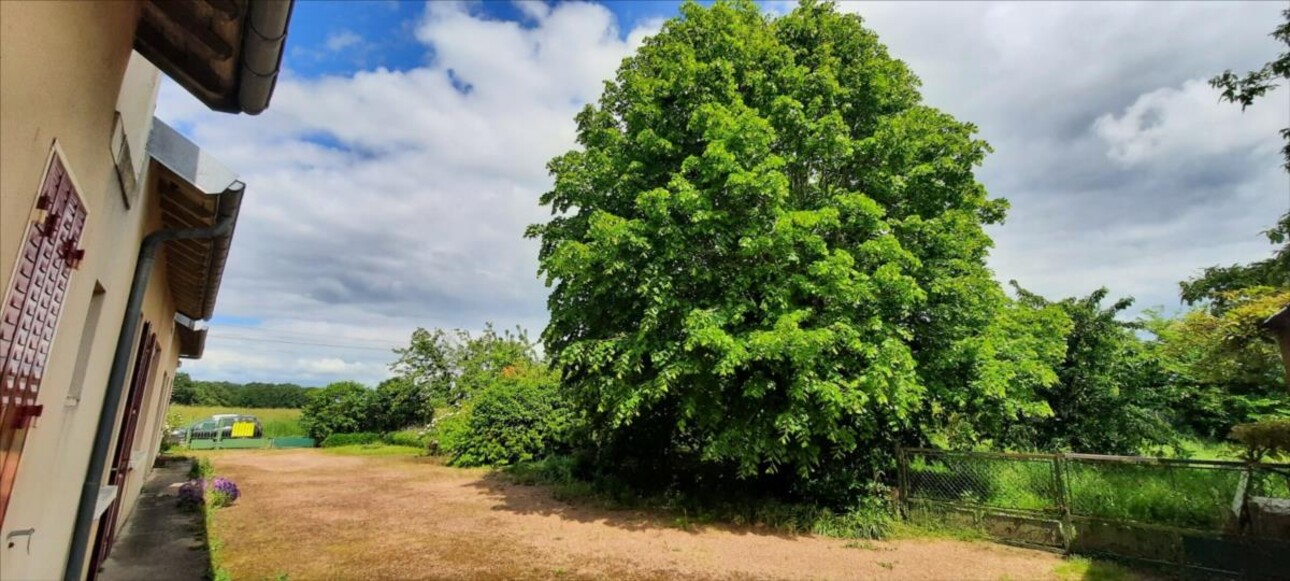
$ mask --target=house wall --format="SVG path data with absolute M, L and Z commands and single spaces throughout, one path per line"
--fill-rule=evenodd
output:
M 141 239 L 161 224 L 156 195 L 139 176 L 139 192 L 123 192 L 115 170 L 113 134 L 119 109 L 135 172 L 143 170 L 159 76 L 154 66 L 131 52 L 140 6 L 134 2 L 0 2 L 0 294 L 8 290 L 21 242 L 31 218 L 49 155 L 58 150 L 89 214 L 81 242 L 87 254 L 71 278 L 38 398 L 44 411 L 27 438 L 8 511 L 0 528 L 0 539 L 17 530 L 36 529 L 32 536 L 0 545 L 0 579 L 50 579 L 62 577 L 76 512 Z M 177 349 L 173 334 L 173 306 L 165 283 L 164 260 L 159 260 L 145 299 L 144 316 L 157 330 L 161 354 L 146 396 L 155 402 L 167 389 L 157 378 L 174 376 Z M 125 504 L 119 522 L 124 522 L 154 455 L 152 431 L 160 426 L 156 417 L 142 417 L 135 440 L 140 459 L 121 496 Z M 89 321 L 90 303 L 96 287 L 104 289 L 97 323 Z M 158 417 L 165 405 L 144 406 Z M 137 199 L 127 207 L 127 193 Z

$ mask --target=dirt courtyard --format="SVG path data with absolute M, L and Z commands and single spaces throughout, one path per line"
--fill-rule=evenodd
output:
M 337 456 L 314 450 L 290 451 L 226 451 L 211 455 L 218 474 L 235 479 L 244 496 L 233 506 L 216 511 L 216 535 L 223 541 L 222 560 L 235 579 L 270 579 L 284 574 L 294 581 L 311 579 L 574 578 L 641 579 L 1054 579 L 1060 556 L 984 542 L 921 540 L 863 543 L 809 536 L 786 536 L 749 528 L 711 526 L 685 530 L 669 525 L 668 518 L 644 512 L 608 510 L 556 501 L 544 487 L 516 485 L 489 471 L 449 468 L 427 458 Z

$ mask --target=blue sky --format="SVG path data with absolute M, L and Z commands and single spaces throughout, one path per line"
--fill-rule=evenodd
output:
M 415 24 L 425 11 L 424 3 L 375 0 L 309 1 L 297 2 L 292 18 L 290 42 L 285 64 L 301 76 L 345 74 L 378 66 L 394 70 L 409 70 L 424 64 L 434 56 L 414 35 Z M 674 0 L 628 0 L 602 3 L 614 14 L 620 34 L 624 35 L 642 21 L 674 16 L 682 2 Z M 490 0 L 470 3 L 471 12 L 489 19 L 519 22 L 528 27 L 535 23 L 514 2 Z M 348 55 L 338 55 L 328 48 L 329 43 L 344 43 L 349 34 L 361 37 L 366 43 L 364 49 Z
M 298 1 L 293 15 L 282 74 L 269 111 L 256 117 L 213 114 L 169 81 L 161 89 L 157 114 L 240 174 L 248 187 L 204 359 L 184 364 L 196 378 L 242 381 L 291 381 L 315 386 L 347 378 L 374 384 L 387 376 L 392 348 L 404 344 L 415 327 L 481 329 L 487 321 L 501 327 L 523 326 L 536 338 L 546 322 L 546 289 L 537 276 L 536 243 L 521 236 L 526 226 L 549 217 L 537 200 L 551 186 L 545 162 L 575 146 L 573 117 L 585 103 L 594 102 L 620 62 L 677 10 L 678 2 L 595 3 Z M 1247 111 L 1222 103 L 1205 81 L 1218 71 L 1256 69 L 1280 50 L 1268 36 L 1285 3 L 1001 2 L 844 2 L 839 9 L 859 13 L 884 44 L 922 79 L 925 102 L 976 126 L 994 149 L 976 175 L 991 193 L 1012 203 L 1006 223 L 989 230 L 996 243 L 988 262 L 998 277 L 1053 298 L 1082 295 L 1107 285 L 1112 297 L 1134 296 L 1138 308 L 1180 309 L 1176 284 L 1205 266 L 1263 259 L 1272 249 L 1258 234 L 1288 208 L 1290 179 L 1279 167 L 1277 129 L 1290 125 L 1290 90 L 1283 88 Z

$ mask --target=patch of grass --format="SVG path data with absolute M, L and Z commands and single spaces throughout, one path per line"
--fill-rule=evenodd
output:
M 956 526 L 946 523 L 933 521 L 916 523 L 907 521 L 898 521 L 892 524 L 890 539 L 931 539 L 965 541 L 977 541 L 989 539 L 982 531 L 970 528 Z
M 1192 467 L 1073 462 L 1068 465 L 1068 483 L 1073 512 L 1080 515 L 1214 530 L 1221 529 L 1227 521 L 1227 509 L 1237 489 L 1241 475 L 1239 471 Z
M 191 406 L 172 404 L 169 409 L 178 415 L 181 427 L 216 414 L 241 414 L 254 416 L 259 419 L 264 429 L 264 437 L 269 438 L 300 436 L 307 434 L 299 422 L 302 410 L 291 408 L 235 408 L 224 406 Z
M 881 567 L 885 569 L 890 570 L 894 569 L 894 563 L 887 561 L 879 561 L 875 563 Z
M 1081 557 L 1070 557 L 1054 568 L 1054 576 L 1063 581 L 1136 581 L 1144 577 L 1131 570 L 1107 561 L 1097 561 Z
M 205 457 L 198 457 L 193 460 L 189 473 L 189 478 L 193 480 L 200 479 L 206 479 L 212 476 L 214 471 L 213 466 L 209 458 Z
M 414 447 L 377 443 L 356 445 L 340 446 L 320 449 L 325 453 L 338 455 L 357 456 L 417 456 L 424 455 L 424 449 Z
M 210 568 L 206 576 L 212 581 L 232 581 L 232 576 L 230 572 L 223 564 L 222 552 L 224 544 L 215 534 L 215 523 L 217 508 L 212 502 L 203 502 L 201 508 L 204 529 L 199 533 L 208 553 Z M 195 478 L 208 478 L 214 474 L 214 468 L 209 458 L 199 458 L 194 460 L 190 475 Z

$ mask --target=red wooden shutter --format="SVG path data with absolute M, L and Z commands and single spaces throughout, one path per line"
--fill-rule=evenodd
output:
M 85 209 L 59 157 L 56 153 L 52 158 L 37 204 L 44 217 L 29 224 L 21 247 L 14 275 L 0 309 L 0 525 L 4 522 L 27 433 L 43 410 L 37 403 L 37 397 L 72 271 L 84 255 L 78 244 L 85 224 Z

